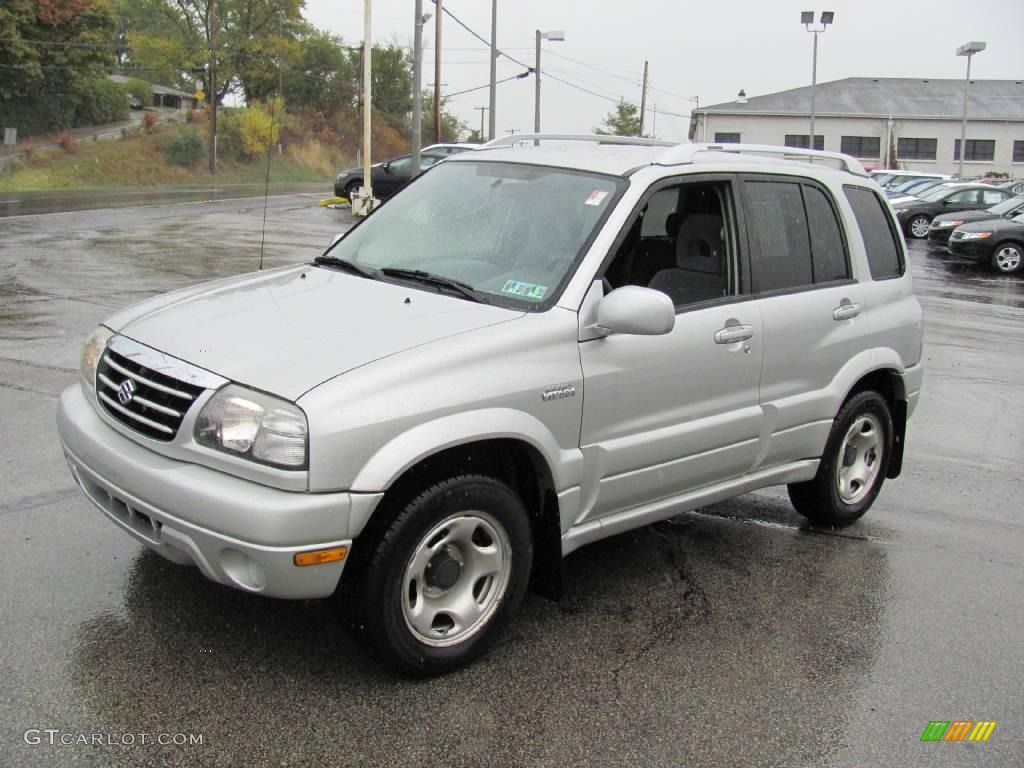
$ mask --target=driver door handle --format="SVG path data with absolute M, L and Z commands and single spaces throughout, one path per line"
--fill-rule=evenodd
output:
M 862 311 L 862 305 L 855 303 L 849 303 L 847 302 L 834 309 L 833 314 L 834 320 L 841 321 L 856 318 Z
M 714 334 L 714 340 L 716 344 L 729 344 L 748 340 L 752 338 L 754 334 L 753 327 L 749 325 L 730 325 L 721 329 Z

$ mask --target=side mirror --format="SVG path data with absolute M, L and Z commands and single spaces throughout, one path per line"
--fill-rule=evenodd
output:
M 674 327 L 675 317 L 675 308 L 670 298 L 662 292 L 639 286 L 627 285 L 614 290 L 601 299 L 597 307 L 597 327 L 606 334 L 617 333 L 636 335 L 661 335 L 669 333 Z

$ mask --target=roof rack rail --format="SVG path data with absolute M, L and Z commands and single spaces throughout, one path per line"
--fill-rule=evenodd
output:
M 532 141 L 567 141 L 590 142 L 604 144 L 674 147 L 679 145 L 675 142 L 636 137 L 594 134 L 557 134 L 535 133 L 525 134 L 519 133 L 494 139 L 484 144 L 480 149 L 507 147 L 523 142 Z
M 805 162 L 812 162 L 817 159 L 830 161 L 838 165 L 840 169 L 858 176 L 868 177 L 868 173 L 859 161 L 848 155 L 835 152 L 771 145 L 743 144 L 681 144 L 675 145 L 662 154 L 655 164 L 664 166 L 693 163 L 696 155 L 708 152 L 723 152 L 739 154 L 778 156 L 789 159 Z

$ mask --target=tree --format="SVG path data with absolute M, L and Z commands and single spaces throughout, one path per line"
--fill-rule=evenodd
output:
M 313 109 L 326 115 L 336 113 L 339 109 L 352 107 L 355 102 L 357 70 L 343 48 L 341 38 L 309 27 L 296 42 L 296 52 L 283 74 L 283 92 L 286 100 L 291 107 Z
M 634 104 L 621 100 L 614 110 L 606 116 L 602 125 L 594 129 L 594 133 L 601 135 L 640 136 L 640 127 L 639 108 Z
M 425 146 L 434 143 L 433 113 L 434 109 L 433 91 L 424 91 L 422 97 L 422 105 L 423 119 L 421 127 L 421 145 Z M 459 135 L 465 127 L 464 123 L 456 116 L 445 110 L 446 101 L 442 98 L 441 105 L 441 142 L 456 142 Z
M 104 45 L 114 43 L 116 26 L 110 0 L 7 0 L 0 12 L 0 37 L 19 41 L 0 45 L 0 62 L 3 66 L 3 75 L 0 79 L 0 117 L 5 125 L 15 126 L 24 135 L 71 127 L 76 121 L 76 112 L 83 100 L 97 91 L 91 84 L 105 77 L 115 62 L 114 50 Z M 61 44 L 74 41 L 74 46 Z

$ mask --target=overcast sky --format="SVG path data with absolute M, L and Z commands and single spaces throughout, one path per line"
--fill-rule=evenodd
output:
M 705 106 L 733 100 L 741 87 L 752 97 L 810 84 L 813 37 L 799 24 L 800 10 L 834 10 L 836 22 L 819 38 L 818 82 L 854 76 L 889 77 L 964 78 L 966 59 L 955 57 L 955 49 L 969 40 L 987 41 L 988 49 L 972 58 L 972 79 L 1023 79 L 1024 71 L 1024 0 L 833 0 L 821 6 L 790 0 L 706 0 L 696 3 L 685 0 L 630 0 L 620 3 L 578 0 L 498 0 L 498 48 L 531 66 L 534 58 L 534 30 L 565 30 L 566 42 L 544 42 L 541 70 L 600 95 L 589 94 L 548 77 L 543 79 L 542 129 L 549 132 L 591 132 L 621 97 L 639 103 L 643 61 L 649 59 L 651 88 L 647 103 L 657 111 L 655 129 L 658 137 L 685 141 L 693 95 Z M 451 93 L 489 83 L 489 50 L 445 15 L 442 39 L 442 92 Z M 363 36 L 363 2 L 357 0 L 306 0 L 306 17 L 315 24 L 358 44 Z M 498 84 L 496 132 L 500 135 L 510 129 L 533 130 L 534 80 L 530 78 Z M 412 46 L 414 0 L 373 0 L 373 40 Z M 482 36 L 489 40 L 491 3 L 487 0 L 445 0 L 444 6 Z M 473 108 L 488 105 L 487 88 L 452 98 L 448 108 L 471 127 L 479 128 L 481 113 Z M 434 19 L 425 26 L 424 84 L 433 83 Z M 524 67 L 499 57 L 498 79 L 522 72 Z M 424 12 L 436 12 L 432 0 L 423 0 Z

